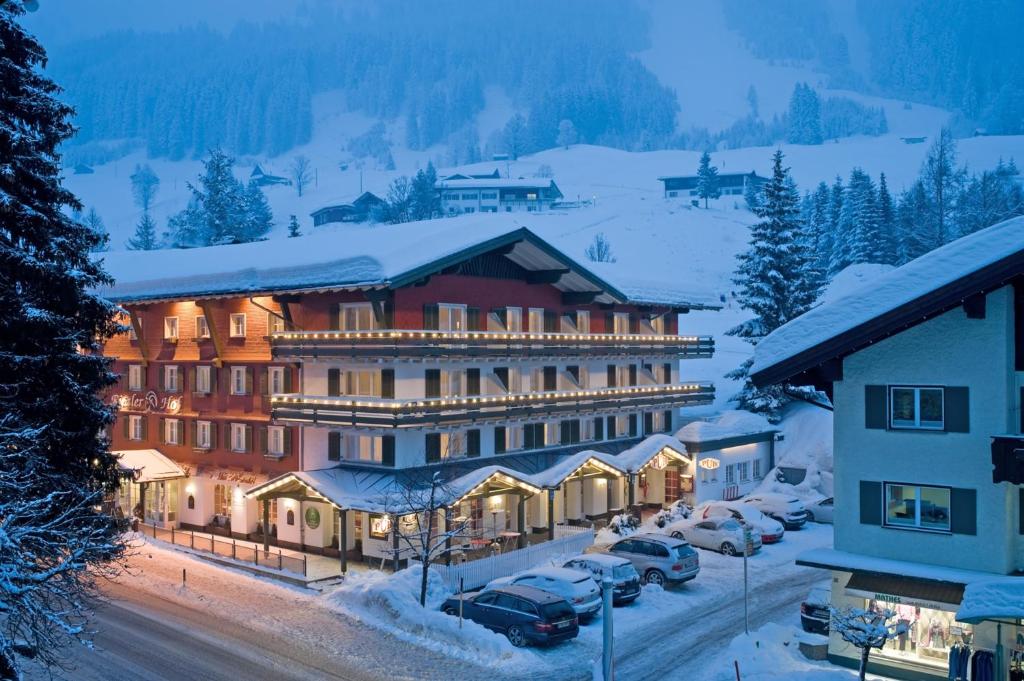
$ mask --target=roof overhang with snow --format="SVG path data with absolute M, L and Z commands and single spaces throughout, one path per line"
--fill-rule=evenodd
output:
M 963 598 L 956 616 L 957 621 L 975 624 L 985 621 L 1000 621 L 1017 623 L 1024 619 L 1024 577 L 1005 577 L 969 583 L 964 590 Z
M 532 481 L 539 486 L 548 489 L 556 489 L 569 479 L 622 477 L 628 473 L 615 455 L 589 450 L 584 450 L 572 455 L 544 471 L 535 474 L 531 476 Z
M 968 316 L 984 317 L 986 294 L 1019 280 L 1024 272 L 1024 218 L 1016 218 L 964 237 L 924 255 L 839 298 L 816 307 L 773 332 L 758 344 L 750 375 L 756 386 L 777 384 L 811 385 L 830 394 L 833 381 L 842 380 L 842 362 L 844 358 L 870 345 L 956 308 L 963 307 Z
M 649 437 L 632 447 L 616 455 L 615 459 L 619 467 L 624 469 L 630 473 L 640 473 L 649 467 L 662 468 L 672 462 L 692 464 L 692 457 L 681 443 L 673 437 L 662 434 L 656 434 Z
M 173 461 L 155 449 L 142 449 L 138 450 L 120 450 L 110 452 L 117 458 L 119 469 L 137 483 L 145 483 L 171 480 L 186 477 L 187 473 Z

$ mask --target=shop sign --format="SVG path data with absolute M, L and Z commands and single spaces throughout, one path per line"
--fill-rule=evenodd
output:
M 177 414 L 181 408 L 181 397 L 177 395 L 160 395 L 151 390 L 145 393 L 116 394 L 111 397 L 111 404 L 115 406 L 122 411 L 141 411 L 149 413 L 164 413 Z
M 659 453 L 651 460 L 649 465 L 651 469 L 656 470 L 663 470 L 667 466 L 668 462 L 668 457 L 662 453 Z
M 306 525 L 311 529 L 316 529 L 319 527 L 321 519 L 318 509 L 314 507 L 308 507 L 305 511 L 305 517 Z
M 386 539 L 391 528 L 391 522 L 389 516 L 373 514 L 369 516 L 370 523 L 369 534 L 371 538 L 382 539 Z
M 704 458 L 699 461 L 698 464 L 701 468 L 708 470 L 714 470 L 719 468 L 720 464 L 719 460 L 714 458 Z
M 857 589 L 848 589 L 846 591 L 847 595 L 860 597 L 872 600 L 881 605 L 885 606 L 906 605 L 945 611 L 955 611 L 959 606 L 959 604 L 954 604 L 942 603 L 925 599 L 915 598 L 892 594 L 864 591 Z

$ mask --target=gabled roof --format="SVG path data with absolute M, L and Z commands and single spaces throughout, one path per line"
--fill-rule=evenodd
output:
M 776 330 L 758 343 L 750 373 L 754 383 L 761 386 L 785 382 L 793 384 L 815 384 L 828 379 L 829 370 L 822 374 L 823 367 L 878 341 L 962 305 L 970 298 L 999 288 L 1024 273 L 1024 218 L 1014 218 L 949 243 L 883 275 L 846 295 L 818 306 Z
M 552 179 L 523 179 L 501 178 L 471 178 L 469 179 L 446 179 L 438 180 L 435 184 L 435 189 L 486 189 L 490 188 L 505 189 L 547 189 L 554 188 L 557 192 L 557 186 Z
M 680 460 L 690 461 L 692 457 L 687 453 L 685 447 L 676 439 L 666 434 L 655 434 L 645 439 L 633 447 L 622 452 L 614 457 L 619 467 L 633 473 L 638 472 L 650 463 L 654 458 L 663 453 L 670 457 Z
M 729 179 L 736 179 L 745 177 L 765 181 L 769 178 L 757 175 L 756 171 L 750 171 L 749 173 L 745 172 L 731 173 L 717 173 L 718 180 Z M 674 180 L 695 180 L 700 178 L 697 174 L 691 175 L 682 175 L 660 176 L 656 179 L 659 181 Z
M 102 254 L 106 268 L 117 283 L 99 292 L 117 303 L 192 299 L 218 296 L 403 287 L 483 254 L 498 253 L 527 271 L 567 270 L 553 286 L 564 292 L 593 293 L 598 303 L 627 302 L 626 294 L 543 239 L 511 219 L 471 216 L 388 226 L 354 226 L 344 230 L 329 229 L 296 239 L 274 239 L 251 243 L 191 249 L 111 252 Z
M 565 458 L 549 468 L 529 477 L 537 486 L 552 489 L 557 487 L 584 467 L 592 467 L 612 474 L 623 475 L 628 472 L 619 461 L 617 456 L 603 452 L 591 450 L 583 450 Z
M 366 191 L 351 201 L 341 201 L 329 204 L 316 209 L 309 214 L 315 216 L 324 212 L 339 209 L 345 208 L 356 211 L 364 209 L 367 205 L 376 205 L 384 201 L 371 192 Z
M 132 476 L 133 481 L 140 483 L 174 479 L 186 477 L 186 472 L 176 463 L 155 449 L 142 449 L 138 450 L 122 450 L 110 452 L 118 459 L 118 466 L 120 470 Z

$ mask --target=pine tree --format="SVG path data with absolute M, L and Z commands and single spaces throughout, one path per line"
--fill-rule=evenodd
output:
M 516 160 L 526 151 L 527 135 L 526 122 L 524 118 L 521 114 L 516 113 L 508 121 L 503 129 L 502 140 L 505 152 L 508 153 L 512 160 Z
M 879 263 L 895 265 L 897 261 L 897 253 L 898 247 L 897 238 L 896 212 L 891 194 L 888 188 L 886 176 L 884 172 L 879 176 L 878 193 L 879 245 L 878 251 L 879 255 Z
M 748 210 L 755 212 L 763 204 L 763 198 L 760 184 L 752 182 L 747 182 L 744 188 L 744 200 Z
M 301 235 L 299 224 L 296 215 L 292 214 L 294 215 L 290 215 L 288 229 L 288 237 L 292 238 L 297 237 Z
M 739 263 L 734 281 L 740 288 L 738 299 L 742 306 L 754 314 L 754 318 L 727 331 L 728 335 L 740 337 L 755 345 L 766 335 L 807 310 L 813 303 L 817 294 L 816 284 L 807 277 L 810 259 L 801 248 L 801 226 L 799 218 L 799 199 L 787 169 L 782 166 L 783 154 L 779 150 L 774 154 L 772 177 L 763 189 L 764 204 L 754 212 L 761 220 L 751 228 L 750 248 L 738 257 Z M 786 400 L 781 385 L 758 390 L 750 381 L 748 374 L 753 359 L 748 359 L 740 368 L 726 375 L 730 378 L 744 380 L 743 388 L 733 399 L 740 408 L 764 414 L 776 421 Z
M 232 236 L 234 241 L 243 242 L 249 242 L 262 239 L 273 227 L 273 216 L 268 202 L 262 190 L 256 183 L 252 182 L 245 189 L 242 194 L 242 201 L 241 230 L 237 230 L 237 224 L 227 231 Z
M 114 519 L 98 510 L 105 493 L 113 492 L 120 478 L 105 432 L 114 422 L 114 411 L 100 397 L 116 380 L 109 360 L 100 353 L 102 342 L 122 329 L 115 321 L 116 308 L 95 292 L 113 282 L 89 253 L 103 242 L 100 234 L 68 215 L 82 205 L 61 183 L 60 145 L 73 136 L 72 109 L 61 102 L 59 87 L 42 74 L 46 52 L 18 23 L 23 3 L 0 3 L 0 168 L 0 272 L 0 386 L 0 479 L 0 564 L 3 575 L 0 585 L 0 679 L 20 678 L 24 659 L 49 667 L 60 662 L 62 644 L 90 637 L 85 621 L 98 578 L 108 575 L 123 554 L 123 541 Z
M 89 229 L 100 237 L 101 241 L 97 246 L 92 249 L 95 252 L 106 251 L 109 245 L 109 234 L 102 219 L 97 212 L 94 207 L 90 207 L 83 220 L 83 224 Z
M 844 243 L 844 249 L 837 264 L 841 270 L 850 264 L 879 262 L 877 255 L 879 231 L 879 222 L 876 189 L 869 175 L 859 168 L 853 168 L 844 196 L 838 229 Z
M 557 145 L 566 149 L 575 144 L 579 138 L 572 120 L 564 119 L 559 123 L 556 141 Z
M 126 247 L 130 250 L 153 250 L 158 248 L 156 232 L 156 224 L 148 213 L 143 213 L 139 223 L 137 225 L 133 237 L 127 242 Z
M 956 200 L 964 180 L 965 173 L 956 167 L 957 157 L 956 144 L 949 129 L 944 127 L 931 147 L 922 167 L 921 178 L 929 203 L 927 218 L 928 223 L 927 230 L 937 242 L 936 246 L 942 245 L 958 237 L 955 227 Z
M 149 212 L 158 189 L 160 182 L 159 178 L 148 164 L 137 164 L 133 173 L 130 177 L 133 197 L 138 207 L 145 213 Z
M 705 200 L 705 208 L 708 209 L 708 199 L 716 199 L 721 196 L 721 192 L 719 188 L 718 173 L 718 169 L 710 164 L 711 157 L 709 153 L 705 151 L 701 156 L 697 173 L 698 178 L 697 187 L 698 196 Z
M 412 180 L 409 202 L 409 216 L 411 220 L 425 220 L 437 217 L 440 213 L 440 198 L 435 187 L 437 180 L 437 174 L 432 162 L 428 162 L 428 168 L 419 170 Z
M 829 216 L 829 228 L 832 235 L 832 246 L 829 257 L 828 273 L 830 278 L 848 264 L 849 242 L 846 234 L 841 231 L 839 226 L 842 212 L 845 189 L 842 183 L 842 179 L 837 175 L 830 191 Z
M 805 83 L 797 83 L 791 97 L 786 119 L 786 141 L 795 144 L 817 145 L 822 143 L 821 105 L 817 93 Z
M 820 182 L 811 198 L 811 204 L 808 220 L 808 224 L 814 236 L 814 244 L 810 252 L 815 258 L 817 267 L 823 278 L 827 280 L 830 264 L 834 237 L 832 224 L 830 216 L 831 200 L 831 194 L 828 185 L 824 182 Z

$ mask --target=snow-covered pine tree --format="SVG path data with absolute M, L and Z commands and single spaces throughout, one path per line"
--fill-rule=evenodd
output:
M 296 215 L 292 214 L 294 215 L 290 215 L 288 227 L 288 237 L 291 238 L 301 236 L 300 227 Z
M 241 220 L 230 227 L 227 232 L 235 242 L 250 242 L 264 238 L 273 226 L 273 215 L 268 201 L 262 190 L 255 182 L 251 182 L 244 189 L 241 196 Z
M 131 239 L 126 243 L 126 247 L 130 250 L 153 250 L 159 248 L 156 232 L 156 225 L 149 213 L 144 212 L 139 222 Z
M 889 190 L 885 173 L 880 173 L 878 188 L 878 200 L 879 240 L 880 244 L 878 250 L 880 263 L 896 265 L 898 247 L 897 238 L 896 211 L 891 194 Z
M 711 160 L 710 153 L 706 151 L 701 156 L 697 173 L 698 180 L 697 185 L 698 197 L 704 199 L 706 209 L 708 207 L 708 199 L 716 199 L 721 196 L 721 192 L 719 188 L 718 171 L 717 167 L 711 165 Z
M 436 170 L 432 162 L 428 162 L 427 168 L 419 170 L 413 178 L 409 200 L 409 214 L 410 220 L 425 220 L 432 219 L 440 214 L 440 198 L 435 187 L 437 180 Z
M 847 262 L 849 249 L 848 236 L 840 230 L 839 224 L 841 219 L 845 190 L 841 178 L 837 175 L 833 184 L 830 189 L 829 216 L 830 230 L 833 236 L 828 271 L 830 278 L 843 268 Z
M 822 133 L 820 103 L 817 93 L 806 83 L 797 83 L 791 96 L 789 107 L 786 118 L 786 141 L 795 144 L 806 144 L 813 145 L 822 143 Z
M 109 234 L 102 219 L 95 209 L 95 207 L 91 207 L 83 219 L 83 224 L 95 233 L 100 236 L 101 240 L 99 244 L 91 250 L 95 252 L 106 251 L 109 245 Z
M 877 253 L 879 246 L 879 224 L 877 198 L 877 191 L 869 175 L 860 168 L 853 168 L 843 201 L 839 225 L 839 232 L 844 235 L 846 249 L 842 256 L 840 269 L 849 265 L 859 263 L 873 263 L 880 262 Z
M 757 208 L 761 206 L 763 202 L 763 198 L 760 185 L 752 182 L 747 182 L 744 188 L 744 200 L 747 207 L 751 212 L 755 212 Z
M 751 227 L 750 249 L 740 255 L 734 281 L 740 288 L 738 299 L 742 306 L 754 314 L 753 318 L 728 330 L 727 334 L 742 338 L 755 345 L 767 334 L 809 309 L 817 292 L 814 283 L 806 279 L 808 258 L 800 246 L 799 198 L 790 177 L 788 168 L 783 167 L 783 154 L 778 150 L 773 157 L 773 175 L 763 189 L 764 203 L 754 212 L 761 220 Z M 745 381 L 742 389 L 733 399 L 740 408 L 764 414 L 771 420 L 778 421 L 780 408 L 788 401 L 780 385 L 757 389 L 749 379 L 749 369 L 753 359 L 749 359 L 726 377 Z
M 831 195 L 828 185 L 824 182 L 820 182 L 811 197 L 809 212 L 807 219 L 808 225 L 814 235 L 814 246 L 810 252 L 811 256 L 815 258 L 818 270 L 822 273 L 823 279 L 827 279 L 833 244 L 833 226 L 831 220 Z
M 119 528 L 112 518 L 95 509 L 119 481 L 117 462 L 103 433 L 114 421 L 113 409 L 99 397 L 116 379 L 108 358 L 101 356 L 99 342 L 122 330 L 115 320 L 115 307 L 94 292 L 112 281 L 89 253 L 103 241 L 96 232 L 68 215 L 81 204 L 61 183 L 60 145 L 72 136 L 71 108 L 59 100 L 60 89 L 42 73 L 46 52 L 19 24 L 22 2 L 0 3 L 0 142 L 0 196 L 4 197 L 0 215 L 0 384 L 6 388 L 0 392 L 0 573 L 0 679 L 19 679 L 27 657 L 48 668 L 60 663 L 63 644 L 90 636 L 85 623 L 97 580 L 118 564 L 124 550 Z
M 902 192 L 897 209 L 898 231 L 899 235 L 897 246 L 897 264 L 904 264 L 935 248 L 939 245 L 934 233 L 930 231 L 927 216 L 929 212 L 929 201 L 923 182 L 917 180 L 909 190 Z

